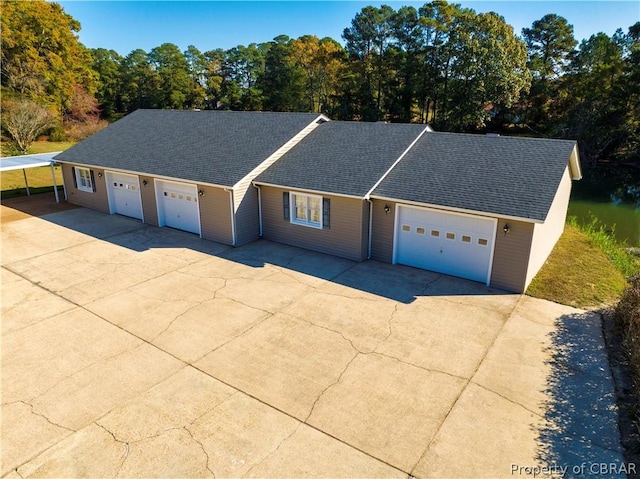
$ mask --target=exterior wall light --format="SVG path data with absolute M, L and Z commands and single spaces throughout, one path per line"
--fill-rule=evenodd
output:
M 387 204 L 385 204 L 384 209 L 385 214 L 388 215 L 390 212 L 390 206 Z
M 102 172 L 98 172 L 98 177 L 101 178 L 103 177 L 103 173 Z
M 148 180 L 146 179 L 144 179 L 142 183 L 143 183 L 143 186 L 147 187 L 148 185 Z
M 509 224 L 505 224 L 503 228 L 503 229 L 505 236 L 510 232 L 510 228 Z
M 203 189 L 199 189 L 198 191 L 198 195 L 201 197 L 202 197 L 206 194 L 205 193 Z

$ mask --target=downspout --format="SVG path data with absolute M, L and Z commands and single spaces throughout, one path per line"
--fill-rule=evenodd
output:
M 369 204 L 369 213 L 368 236 L 368 252 L 367 259 L 371 259 L 372 255 L 372 228 L 373 208 L 373 204 L 371 200 L 367 198 L 366 200 Z
M 262 208 L 261 193 L 261 189 L 259 185 L 251 184 L 257 189 L 258 195 L 259 220 L 259 237 L 262 238 L 263 236 L 263 225 Z
M 230 201 L 231 226 L 232 232 L 232 246 L 236 246 L 236 229 L 234 207 L 234 201 L 233 192 L 234 194 L 233 188 L 229 189 L 225 187 L 225 191 L 229 191 Z

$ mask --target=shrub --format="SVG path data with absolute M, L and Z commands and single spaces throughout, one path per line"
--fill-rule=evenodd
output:
M 614 319 L 621 331 L 623 339 L 624 347 L 628 356 L 631 373 L 635 383 L 637 392 L 640 391 L 640 274 L 636 274 L 628 279 L 628 286 L 623 293 L 613 313 Z

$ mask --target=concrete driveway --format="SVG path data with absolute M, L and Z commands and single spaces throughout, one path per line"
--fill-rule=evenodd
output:
M 597 315 L 433 273 L 369 261 L 358 263 L 264 241 L 233 249 L 180 232 L 147 226 L 132 219 L 79 209 L 2 223 L 2 475 L 10 478 L 47 477 L 521 477 L 534 472 L 523 468 L 622 461 L 611 380 Z

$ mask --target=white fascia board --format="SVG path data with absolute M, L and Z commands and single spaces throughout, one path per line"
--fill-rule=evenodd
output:
M 428 125 L 427 125 L 399 157 L 395 161 L 387 170 L 378 180 L 369 191 L 365 194 L 364 199 L 368 200 L 371 196 L 371 194 L 401 160 L 412 148 L 417 142 L 424 134 L 424 133 L 432 131 Z
M 292 148 L 306 137 L 313 129 L 308 129 L 314 125 L 319 125 L 319 122 L 326 122 L 331 120 L 322 114 L 317 117 L 298 132 L 273 153 L 241 179 L 233 185 L 232 189 L 236 189 L 241 184 L 254 178 L 265 169 L 280 158 L 284 153 Z M 292 144 L 292 140 L 307 129 L 309 130 L 307 134 L 298 139 L 296 142 Z
M 529 223 L 539 224 L 543 224 L 545 221 L 533 219 L 501 214 L 482 211 L 472 210 L 462 208 L 450 207 L 441 205 L 417 202 L 398 198 L 390 198 L 376 195 L 372 195 L 370 199 L 373 199 L 392 202 L 400 205 L 405 204 L 419 207 L 423 207 L 452 212 L 478 216 L 483 216 L 493 218 L 501 218 Z
M 199 181 L 195 181 L 176 177 L 171 177 L 149 173 L 135 171 L 96 165 L 89 165 L 76 162 L 72 162 L 67 160 L 57 160 L 58 163 L 68 164 L 72 166 L 78 166 L 91 169 L 101 169 L 106 171 L 117 172 L 134 175 L 143 176 L 147 176 L 156 179 L 171 181 L 179 183 L 184 183 L 196 185 L 200 185 L 226 189 L 231 187 L 227 185 L 222 185 Z
M 305 193 L 328 196 L 344 197 L 347 198 L 361 200 L 363 201 L 365 198 L 358 196 L 354 195 L 350 195 L 325 191 L 317 190 L 307 189 L 296 187 L 266 183 L 265 182 L 253 181 L 253 186 L 261 186 L 272 187 L 289 191 L 296 192 Z

